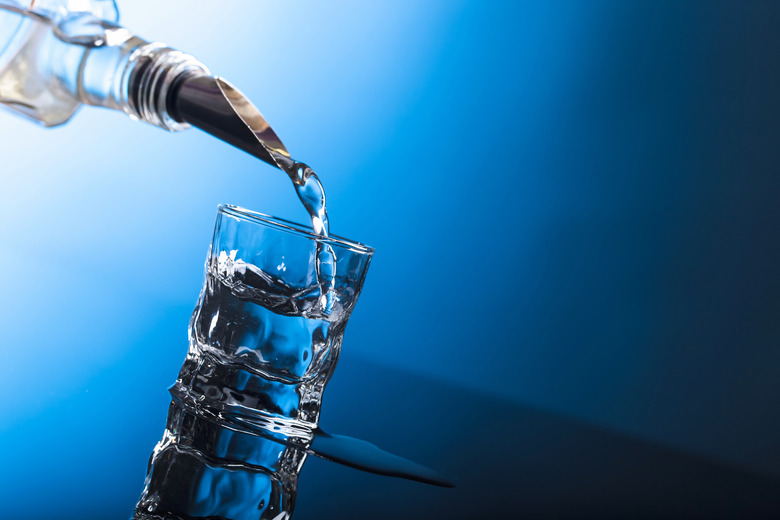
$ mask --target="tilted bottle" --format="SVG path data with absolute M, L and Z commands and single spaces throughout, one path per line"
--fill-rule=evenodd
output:
M 121 110 L 130 116 L 169 130 L 180 130 L 186 126 L 171 117 L 166 102 L 171 85 L 183 74 L 196 72 L 208 74 L 206 67 L 190 55 L 142 39 L 116 24 L 118 13 L 113 0 L 70 1 L 66 0 L 39 0 L 23 2 L 0 0 L 0 101 L 7 107 L 46 126 L 60 125 L 68 121 L 82 104 Z
M 0 0 L 0 105 L 47 127 L 61 125 L 69 120 L 83 104 L 122 111 L 132 118 L 144 121 L 170 131 L 178 131 L 193 125 L 289 173 L 293 162 L 279 139 L 259 112 L 244 95 L 222 78 L 212 76 L 206 66 L 192 56 L 161 44 L 142 39 L 118 24 L 118 11 L 114 0 Z

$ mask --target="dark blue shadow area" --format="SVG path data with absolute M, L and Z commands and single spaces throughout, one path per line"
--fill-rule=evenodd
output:
M 308 461 L 301 477 L 296 519 L 420 519 L 435 518 L 557 519 L 626 518 L 649 519 L 706 518 L 712 519 L 777 518 L 780 514 L 780 481 L 657 444 L 636 439 L 555 414 L 530 408 L 482 393 L 478 393 L 355 359 L 344 359 L 327 397 L 332 405 L 324 411 L 329 427 L 375 440 L 387 449 L 438 468 L 456 482 L 457 489 L 444 489 L 364 474 L 316 459 Z

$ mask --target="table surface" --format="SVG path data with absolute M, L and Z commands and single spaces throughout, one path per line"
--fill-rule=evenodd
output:
M 780 518 L 780 480 L 669 447 L 623 435 L 583 422 L 366 361 L 345 354 L 324 395 L 321 424 L 324 430 L 368 440 L 391 452 L 435 468 L 457 483 L 455 490 L 365 473 L 310 456 L 301 473 L 294 520 L 363 519 L 563 519 L 675 519 L 679 518 L 736 519 Z M 63 402 L 46 417 L 39 417 L 22 426 L 19 434 L 6 433 L 22 444 L 3 454 L 14 477 L 3 491 L 5 512 L 15 520 L 44 520 L 56 515 L 63 520 L 127 519 L 140 492 L 148 454 L 161 433 L 167 408 L 165 390 L 109 371 L 88 395 L 94 397 Z M 117 407 L 115 402 L 133 391 L 135 400 L 150 404 L 128 424 L 127 408 Z M 53 429 L 63 418 L 79 413 L 82 420 L 68 429 Z M 106 423 L 118 425 L 109 435 L 96 437 L 93 433 Z
M 351 431 L 337 431 L 370 440 L 395 453 L 436 468 L 456 482 L 456 489 L 447 489 L 363 473 L 312 457 L 306 463 L 299 482 L 299 496 L 294 519 L 338 519 L 509 518 L 667 518 L 780 518 L 780 481 L 652 442 L 636 439 L 551 413 L 533 409 L 383 367 L 351 361 L 340 364 L 339 369 L 352 386 L 359 380 L 361 389 L 341 388 L 337 376 L 326 393 L 322 425 L 350 426 Z

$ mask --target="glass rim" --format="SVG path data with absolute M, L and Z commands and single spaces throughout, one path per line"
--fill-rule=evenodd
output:
M 319 242 L 324 243 L 361 254 L 369 255 L 373 255 L 374 248 L 352 240 L 336 235 L 332 235 L 324 236 L 315 234 L 311 229 L 303 225 L 286 219 L 265 214 L 234 205 L 226 204 L 220 204 L 218 207 L 218 212 L 236 218 L 247 220 L 256 224 L 267 226 L 278 230 Z

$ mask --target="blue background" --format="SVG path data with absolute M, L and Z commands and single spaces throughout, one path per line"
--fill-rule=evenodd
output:
M 616 1 L 479 2 L 472 0 L 413 2 L 224 1 L 207 6 L 138 0 L 120 5 L 122 23 L 140 35 L 191 52 L 253 99 L 295 157 L 314 166 L 326 188 L 332 232 L 377 248 L 364 290 L 347 330 L 340 364 L 326 398 L 322 424 L 334 432 L 363 436 L 429 463 L 424 455 L 447 438 L 454 458 L 478 449 L 464 432 L 471 426 L 432 422 L 395 447 L 404 423 L 369 432 L 364 427 L 384 414 L 365 395 L 392 391 L 404 395 L 404 377 L 506 404 L 502 435 L 509 444 L 525 427 L 510 415 L 513 406 L 540 410 L 771 477 L 780 478 L 780 264 L 778 160 L 780 156 L 780 6 L 772 2 Z M 224 202 L 303 222 L 306 215 L 284 174 L 196 130 L 171 134 L 108 111 L 85 108 L 67 125 L 50 131 L 1 113 L 0 268 L 2 275 L 0 366 L 0 502 L 10 518 L 42 518 L 65 512 L 110 511 L 127 516 L 141 490 L 147 457 L 163 430 L 170 386 L 186 353 L 188 319 L 199 293 L 216 207 Z M 399 378 L 398 389 L 372 388 L 362 369 Z M 317 462 L 304 468 L 327 478 L 329 465 Z M 482 421 L 477 399 L 472 421 Z

